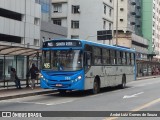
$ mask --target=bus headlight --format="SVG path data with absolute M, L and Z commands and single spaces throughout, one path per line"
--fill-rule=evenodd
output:
M 81 75 L 79 76 L 73 81 L 71 82 L 77 82 L 77 81 L 82 79 L 82 76 Z
M 82 76 L 78 76 L 78 78 L 77 76 L 78 80 L 82 79 Z

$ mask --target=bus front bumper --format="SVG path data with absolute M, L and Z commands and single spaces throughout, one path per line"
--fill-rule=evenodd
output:
M 59 89 L 66 90 L 84 90 L 84 84 L 83 80 L 74 81 L 73 83 L 73 81 L 67 82 L 59 82 L 47 81 L 42 79 L 41 78 L 40 83 L 41 88 L 46 89 L 54 89 L 61 90 Z

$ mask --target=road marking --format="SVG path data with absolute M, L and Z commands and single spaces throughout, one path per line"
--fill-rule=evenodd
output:
M 160 98 L 157 99 L 145 104 L 144 105 L 139 107 L 132 110 L 130 111 L 138 111 L 153 105 L 159 102 L 160 102 Z
M 62 102 L 50 104 L 45 104 L 48 105 L 56 105 L 63 104 L 71 102 L 75 101 L 74 100 L 70 100 L 68 101 Z
M 129 111 L 136 112 L 134 111 L 139 111 L 153 105 L 159 102 L 160 102 L 160 98 L 157 99 L 152 101 L 141 106 L 137 108 L 131 110 Z M 109 117 L 107 118 L 102 119 L 104 120 L 115 120 L 119 118 L 120 117 Z
M 130 95 L 125 95 L 123 98 L 123 99 L 136 97 L 139 95 L 144 93 L 145 92 L 141 92 L 136 94 Z
M 16 101 L 0 101 L 0 102 L 11 103 L 17 103 L 28 104 L 32 104 L 45 105 L 54 105 L 63 104 L 75 101 L 73 100 L 70 100 L 62 102 L 57 102 L 48 104 L 48 103 L 34 102 L 30 102 Z

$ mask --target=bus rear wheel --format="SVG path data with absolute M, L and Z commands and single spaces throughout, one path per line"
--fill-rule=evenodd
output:
M 124 89 L 126 86 L 126 77 L 127 76 L 123 75 L 122 80 L 122 84 L 120 86 L 121 89 Z
M 93 86 L 93 91 L 92 89 L 93 94 L 95 94 L 99 93 L 100 89 L 100 86 L 98 80 L 95 80 Z

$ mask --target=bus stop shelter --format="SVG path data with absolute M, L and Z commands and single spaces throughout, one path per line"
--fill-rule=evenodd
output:
M 0 42 L 0 81 L 1 85 L 0 86 L 6 87 L 6 81 L 10 80 L 9 79 L 10 68 L 12 67 L 15 67 L 17 71 L 21 71 L 19 73 L 21 77 L 21 79 L 26 79 L 26 87 L 27 86 L 29 86 L 28 79 L 29 78 L 26 78 L 26 74 L 28 71 L 33 61 L 35 64 L 35 61 L 37 66 L 41 65 L 40 64 L 40 61 L 41 51 L 39 46 L 30 46 L 29 44 L 25 44 L 11 43 Z M 20 63 L 21 65 L 21 66 L 19 65 Z M 24 60 L 19 60 L 22 59 Z M 14 66 L 13 65 L 14 63 Z

